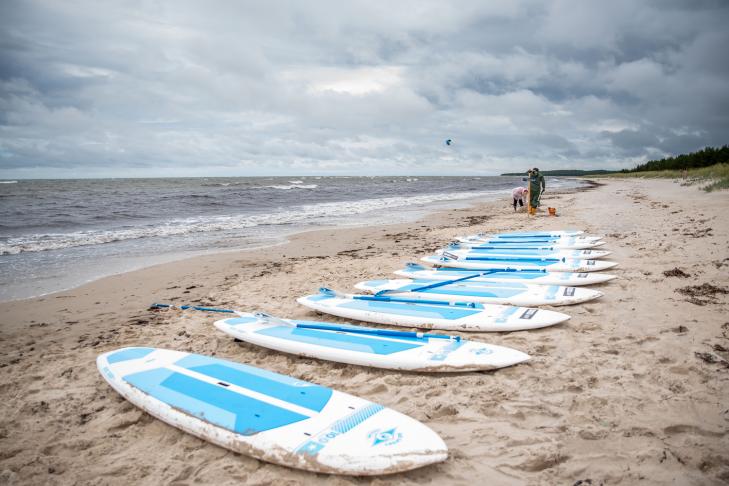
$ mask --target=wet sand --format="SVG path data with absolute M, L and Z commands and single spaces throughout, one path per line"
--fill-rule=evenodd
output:
M 508 200 L 438 213 L 411 224 L 321 230 L 295 235 L 289 244 L 263 249 L 204 256 L 109 277 L 75 289 L 28 300 L 0 304 L 0 391 L 0 484 L 397 484 L 578 484 L 726 484 L 729 480 L 729 228 L 729 192 L 708 193 L 667 180 L 602 180 L 593 190 L 561 194 L 545 193 L 543 204 L 558 207 L 559 217 L 515 215 Z M 233 341 L 211 325 L 220 316 L 190 311 L 149 311 L 151 302 L 185 303 L 265 311 L 279 316 L 345 322 L 341 319 L 318 316 L 295 302 L 295 298 L 325 286 L 349 292 L 358 280 L 393 277 L 389 273 L 448 243 L 455 236 L 478 232 L 576 228 L 604 236 L 619 279 L 597 287 L 607 295 L 596 302 L 555 309 L 573 316 L 566 324 L 536 331 L 467 334 L 472 338 L 515 348 L 533 355 L 530 362 L 497 371 L 448 375 L 401 373 L 299 358 Z M 224 450 L 157 421 L 119 397 L 96 372 L 95 359 L 101 352 L 132 345 L 173 348 L 244 362 L 328 386 L 378 402 L 421 420 L 441 435 L 451 450 L 445 463 L 393 476 L 364 479 L 319 475 L 268 464 Z

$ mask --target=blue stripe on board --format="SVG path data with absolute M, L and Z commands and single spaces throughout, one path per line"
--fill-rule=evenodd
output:
M 558 291 L 560 287 L 555 285 L 552 285 L 547 287 L 547 292 L 545 296 L 546 300 L 555 300 Z
M 431 318 L 451 320 L 455 320 L 480 313 L 482 310 L 474 309 L 468 309 L 445 306 L 431 306 L 424 304 L 414 304 L 391 302 L 385 302 L 353 300 L 339 305 L 336 307 L 350 309 L 388 313 L 389 314 L 408 316 L 424 318 Z
M 516 313 L 519 309 L 518 307 L 509 306 L 495 319 L 495 322 L 499 323 L 503 323 L 507 321 L 510 316 Z
M 222 385 L 215 385 L 163 368 L 146 371 L 125 376 L 124 380 L 153 397 L 173 407 L 197 418 L 243 435 L 250 435 L 294 423 L 309 418 L 303 415 L 248 397 L 227 389 Z
M 387 355 L 411 349 L 420 347 L 426 343 L 424 339 L 411 338 L 414 342 L 406 343 L 387 340 L 373 336 L 348 334 L 340 332 L 336 332 L 278 326 L 260 330 L 256 333 L 292 341 L 312 344 L 332 348 L 381 355 Z
M 129 348 L 118 351 L 111 354 L 107 356 L 107 360 L 109 364 L 114 364 L 119 362 L 142 358 L 152 353 L 155 349 L 153 348 L 146 348 L 141 347 L 137 348 Z
M 328 401 L 332 393 L 331 389 L 258 368 L 241 364 L 198 355 L 189 355 L 174 363 L 178 366 L 224 381 L 297 405 L 316 411 L 321 411 Z

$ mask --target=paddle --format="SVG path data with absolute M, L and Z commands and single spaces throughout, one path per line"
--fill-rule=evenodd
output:
M 374 335 L 390 337 L 402 337 L 424 339 L 428 338 L 443 339 L 461 341 L 461 336 L 417 332 L 395 331 L 382 329 L 347 327 L 322 324 L 304 324 L 286 320 L 275 317 L 263 312 L 257 312 L 252 314 L 257 318 L 275 324 L 293 328 L 321 330 L 359 334 Z M 183 310 L 190 309 L 210 312 L 231 313 L 248 317 L 245 313 L 233 310 L 207 307 L 185 305 L 181 306 L 154 303 L 150 306 L 153 308 L 178 308 Z
M 528 274 L 529 273 L 547 273 L 546 269 L 519 269 L 507 267 L 502 268 L 483 270 L 478 270 L 459 268 L 440 269 L 435 271 L 444 273 L 451 272 L 465 272 L 472 273 L 478 276 L 486 276 L 495 273 L 516 272 Z M 427 270 L 427 267 L 426 267 L 417 263 L 408 262 L 405 267 L 413 271 Z
M 475 278 L 479 276 L 479 274 L 470 275 L 451 280 L 439 282 L 408 290 L 406 292 L 420 292 L 422 291 L 440 287 L 459 282 L 469 280 Z M 402 292 L 402 290 L 396 289 L 386 289 L 377 292 L 373 295 L 378 296 L 388 293 Z
M 412 299 L 382 296 L 372 295 L 372 296 L 348 294 L 343 294 L 327 288 L 320 288 L 319 291 L 321 294 L 343 298 L 350 298 L 354 300 L 388 302 L 400 303 L 423 304 L 443 306 L 461 307 L 477 309 L 481 309 L 484 307 L 478 303 L 470 302 L 450 302 L 431 300 Z

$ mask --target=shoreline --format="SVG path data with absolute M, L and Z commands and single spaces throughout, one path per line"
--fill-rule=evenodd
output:
M 281 246 L 195 257 L 104 278 L 74 289 L 27 300 L 0 303 L 0 335 L 3 401 L 0 410 L 0 475 L 6 483 L 103 484 L 213 483 L 370 484 L 463 484 L 487 477 L 494 484 L 570 484 L 590 478 L 593 484 L 664 484 L 669 482 L 719 484 L 729 479 L 729 420 L 724 397 L 729 396 L 729 353 L 719 350 L 729 348 L 728 297 L 720 293 L 687 297 L 677 290 L 707 283 L 728 288 L 729 196 L 710 195 L 666 181 L 598 181 L 602 184 L 571 193 L 546 192 L 543 206 L 557 206 L 560 217 L 514 215 L 508 200 L 428 214 L 427 219 L 393 225 L 319 229 L 297 234 Z M 397 372 L 304 359 L 234 341 L 211 326 L 216 316 L 194 311 L 149 311 L 150 303 L 196 304 L 264 311 L 281 317 L 346 322 L 338 318 L 318 316 L 295 302 L 295 298 L 325 286 L 348 292 L 357 281 L 385 276 L 464 233 L 556 228 L 574 227 L 605 236 L 619 279 L 598 287 L 606 296 L 594 302 L 560 309 L 573 317 L 565 324 L 542 330 L 506 333 L 458 333 L 468 338 L 514 348 L 532 355 L 528 363 L 492 372 L 460 373 L 451 376 Z M 334 388 L 382 404 L 420 420 L 440 434 L 449 446 L 450 458 L 443 463 L 389 477 L 357 479 L 316 475 L 265 463 L 231 453 L 164 424 L 126 402 L 105 384 L 93 364 L 97 354 L 131 344 L 184 350 L 250 364 Z M 662 276 L 675 268 L 689 275 L 685 278 Z
M 78 268 L 72 263 L 58 265 L 60 254 L 47 255 L 47 251 L 22 253 L 11 257 L 24 259 L 33 258 L 48 262 L 48 267 L 42 267 L 46 276 L 24 281 L 23 275 L 37 273 L 31 268 L 18 273 L 12 260 L 7 260 L 10 274 L 19 273 L 16 277 L 22 284 L 13 289 L 13 279 L 7 276 L 3 281 L 3 291 L 0 302 L 17 302 L 71 290 L 107 277 L 131 272 L 158 265 L 221 253 L 248 251 L 285 244 L 295 235 L 299 233 L 335 227 L 364 227 L 382 225 L 382 214 L 376 210 L 368 213 L 356 214 L 351 217 L 352 222 L 348 224 L 327 222 L 298 225 L 291 227 L 274 225 L 269 227 L 264 225 L 263 234 L 248 242 L 250 235 L 241 234 L 236 237 L 241 246 L 229 245 L 230 241 L 208 249 L 177 247 L 161 240 L 157 245 L 164 248 L 161 253 L 151 252 L 143 255 L 134 249 L 134 245 L 142 245 L 142 249 L 150 247 L 152 241 L 144 238 L 137 240 L 124 240 L 98 245 L 82 245 L 53 251 L 72 251 L 64 256 L 71 262 L 78 262 Z M 463 198 L 438 200 L 422 205 L 407 205 L 397 208 L 396 223 L 412 223 L 427 219 L 433 213 L 470 207 L 483 202 L 497 202 L 506 195 L 491 194 L 476 196 L 464 191 Z M 78 255 L 95 251 L 107 255 L 110 259 L 105 267 L 103 257 L 97 254 L 84 262 Z M 120 250 L 106 249 L 108 245 L 127 245 L 126 253 Z M 203 239 L 207 238 L 215 245 L 215 233 L 198 235 Z M 572 183 L 578 186 L 585 183 L 575 178 Z M 29 265 L 21 263 L 19 269 Z M 565 189 L 570 191 L 578 188 Z

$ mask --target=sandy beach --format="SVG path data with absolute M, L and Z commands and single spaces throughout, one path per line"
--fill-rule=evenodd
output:
M 619 484 L 728 484 L 729 476 L 729 193 L 709 193 L 668 180 L 604 180 L 590 190 L 561 194 L 545 193 L 543 204 L 558 208 L 559 217 L 515 215 L 508 200 L 441 212 L 410 224 L 319 230 L 295 235 L 287 245 L 205 256 L 113 276 L 70 290 L 37 298 L 0 304 L 0 391 L 0 484 L 374 484 L 612 485 Z M 390 273 L 444 245 L 457 236 L 479 232 L 574 228 L 604 236 L 619 278 L 598 287 L 606 296 L 594 302 L 558 309 L 573 316 L 566 324 L 534 331 L 503 333 L 469 333 L 467 337 L 518 349 L 533 356 L 530 362 L 498 371 L 444 375 L 395 372 L 300 358 L 236 342 L 211 326 L 220 315 L 192 312 L 148 310 L 152 302 L 206 305 L 249 311 L 262 310 L 278 316 L 344 322 L 340 319 L 318 316 L 295 302 L 295 297 L 316 292 L 320 286 L 351 292 L 353 284 L 371 278 L 394 278 Z M 96 370 L 95 359 L 102 352 L 133 345 L 173 348 L 247 363 L 341 390 L 388 406 L 424 422 L 444 438 L 451 452 L 448 461 L 406 473 L 377 478 L 354 478 L 311 474 L 237 455 L 168 426 L 129 404 L 108 386 Z

